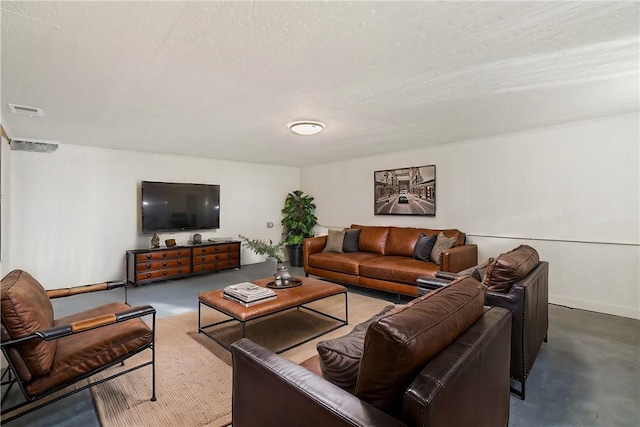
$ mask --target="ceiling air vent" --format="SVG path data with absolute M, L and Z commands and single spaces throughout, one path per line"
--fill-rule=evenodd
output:
M 28 115 L 32 117 L 44 117 L 44 112 L 42 108 L 32 107 L 14 104 L 8 103 L 11 113 L 19 114 Z
M 51 141 L 29 138 L 16 137 L 10 140 L 10 146 L 11 150 L 24 151 L 39 152 L 44 153 L 48 153 L 56 151 L 58 147 L 57 141 Z

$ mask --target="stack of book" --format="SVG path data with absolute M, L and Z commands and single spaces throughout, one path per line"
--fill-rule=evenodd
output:
M 225 287 L 223 293 L 224 298 L 235 302 L 247 307 L 263 303 L 274 299 L 278 296 L 273 290 L 247 282 L 243 282 Z

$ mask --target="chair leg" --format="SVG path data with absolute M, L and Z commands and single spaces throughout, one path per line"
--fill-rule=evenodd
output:
M 525 382 L 522 382 L 518 381 L 520 384 L 521 385 L 520 390 L 519 390 L 512 386 L 510 387 L 510 391 L 524 401 L 525 399 Z
M 156 318 L 156 314 L 154 311 L 153 316 L 152 323 L 152 344 L 151 348 L 152 352 L 152 361 L 151 365 L 152 371 L 152 395 L 150 400 L 154 402 L 156 401 L 156 378 L 155 355 L 155 336 L 156 324 L 155 322 Z
M 548 343 L 548 333 L 546 333 L 544 339 L 542 340 L 546 343 Z

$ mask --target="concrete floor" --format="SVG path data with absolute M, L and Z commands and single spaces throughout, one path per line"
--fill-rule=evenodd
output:
M 580 426 L 640 426 L 640 321 L 631 319 L 551 305 L 548 336 L 549 342 L 543 345 L 527 382 L 525 402 L 512 395 L 509 426 L 514 427 Z M 230 284 L 271 276 L 275 267 L 266 263 L 260 263 L 221 273 L 159 283 L 127 289 L 127 298 L 131 305 L 153 305 L 161 318 L 197 309 L 197 292 L 221 288 Z M 9 427 L 30 426 L 63 427 L 78 426 L 87 427 L 100 426 L 90 391 L 86 390 L 3 425 Z M 124 299 L 124 290 L 117 290 L 54 300 L 54 310 L 57 318 L 75 312 L 82 308 Z M 395 295 L 352 287 L 351 291 L 402 303 L 408 300 Z M 302 268 L 290 268 L 294 274 L 303 275 Z M 12 389 L 12 400 L 19 398 Z

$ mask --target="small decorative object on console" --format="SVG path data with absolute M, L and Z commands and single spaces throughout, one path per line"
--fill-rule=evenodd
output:
M 166 246 L 169 247 L 176 246 L 176 240 L 174 239 L 166 239 L 165 242 Z
M 194 244 L 198 244 L 202 243 L 202 238 L 201 234 L 197 233 L 193 235 L 193 242 Z
M 160 240 L 158 235 L 157 234 L 155 232 L 151 239 L 150 243 L 152 248 L 159 248 L 160 244 Z

